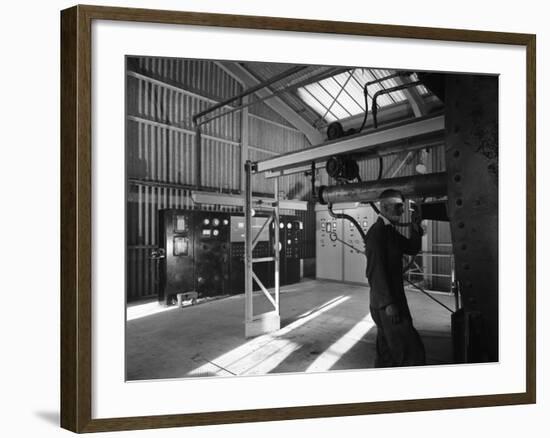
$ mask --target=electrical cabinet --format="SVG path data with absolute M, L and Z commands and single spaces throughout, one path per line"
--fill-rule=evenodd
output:
M 345 282 L 367 284 L 366 273 L 366 258 L 364 254 L 364 245 L 362 237 L 354 224 L 348 220 L 341 220 L 343 223 L 343 240 L 349 245 L 353 246 L 354 248 L 342 244 L 344 266 L 343 264 L 343 278 Z M 376 221 L 377 216 L 373 209 L 369 206 L 362 206 L 355 209 L 347 209 L 342 211 L 356 220 L 366 234 L 370 226 Z
M 328 211 L 321 210 L 316 212 L 316 277 L 320 279 L 343 281 L 343 271 L 342 244 L 336 240 L 332 240 L 330 236 L 342 236 L 343 228 L 342 220 L 338 220 L 331 217 Z
M 366 259 L 364 255 L 364 244 L 357 228 L 349 220 L 332 218 L 327 209 L 319 208 L 316 213 L 316 278 L 366 284 Z M 370 227 L 377 219 L 377 215 L 370 206 L 360 206 L 355 208 L 346 208 L 342 210 L 335 210 L 335 213 L 344 213 L 354 218 L 366 233 Z
M 175 303 L 177 293 L 194 291 L 194 244 L 193 239 L 194 229 L 192 212 L 181 210 L 161 210 L 159 213 L 159 237 L 164 255 L 160 260 L 160 285 L 158 297 L 159 302 L 166 305 Z
M 176 294 L 194 291 L 201 297 L 215 296 L 228 294 L 230 289 L 229 262 L 230 247 L 229 242 L 230 231 L 229 224 L 229 215 L 225 213 L 197 211 L 175 209 L 159 210 L 159 241 L 164 255 L 160 262 L 160 285 L 158 298 L 160 302 L 167 305 L 176 303 Z

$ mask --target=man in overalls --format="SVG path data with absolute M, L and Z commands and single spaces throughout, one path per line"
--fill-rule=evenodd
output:
M 416 255 L 420 250 L 423 231 L 420 225 L 420 219 L 414 212 L 410 229 L 410 239 L 403 236 L 395 227 L 404 212 L 404 198 L 399 191 L 391 189 L 383 192 L 380 198 L 380 214 L 377 221 L 371 226 L 367 234 L 365 244 L 367 260 L 366 274 L 370 285 L 370 311 L 377 328 L 377 353 L 375 367 L 419 366 L 425 364 L 425 349 L 417 330 L 414 328 L 403 285 L 403 254 Z

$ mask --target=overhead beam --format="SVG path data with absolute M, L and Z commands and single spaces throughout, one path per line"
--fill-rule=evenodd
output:
M 245 203 L 245 198 L 241 195 L 234 195 L 211 192 L 199 191 L 193 190 L 191 193 L 191 198 L 195 203 L 204 204 L 226 205 L 227 206 L 244 207 Z M 279 208 L 293 210 L 307 210 L 307 202 L 298 200 L 279 200 L 278 202 Z M 250 197 L 251 205 L 255 208 L 272 208 L 277 201 L 273 198 Z
M 255 173 L 260 173 L 293 168 L 307 165 L 311 166 L 311 162 L 325 160 L 334 155 L 362 152 L 384 145 L 425 135 L 443 132 L 445 128 L 445 122 L 443 114 L 414 120 L 405 124 L 394 125 L 348 137 L 313 147 L 257 162 L 254 167 Z
M 416 152 L 422 150 L 427 150 L 436 147 L 442 146 L 444 143 L 444 137 L 437 139 L 421 141 L 410 142 L 382 147 L 376 151 L 376 154 L 372 158 L 380 156 L 394 155 L 403 152 Z M 267 178 L 286 176 L 298 173 L 302 173 L 311 171 L 311 164 L 291 168 L 271 171 L 266 171 L 264 175 Z M 326 160 L 315 161 L 315 169 L 324 169 L 326 166 Z
M 307 121 L 282 100 L 278 97 L 273 97 L 263 102 L 279 114 L 305 135 L 312 145 L 317 145 L 322 143 L 323 139 L 323 135 Z M 222 61 L 216 63 L 235 78 L 237 78 L 248 87 L 252 87 L 261 83 L 258 79 L 242 66 L 236 62 Z M 265 89 L 259 89 L 255 94 L 262 98 L 268 97 L 271 93 Z

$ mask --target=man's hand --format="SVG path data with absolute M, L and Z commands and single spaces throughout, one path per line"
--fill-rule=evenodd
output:
M 398 307 L 394 304 L 389 304 L 389 305 L 385 307 L 385 311 L 386 315 L 390 318 L 393 324 L 397 324 L 400 323 L 401 319 Z
M 421 225 L 422 219 L 422 215 L 420 207 L 416 204 L 412 204 L 411 207 L 411 228 L 416 232 L 422 236 L 424 233 L 424 231 Z

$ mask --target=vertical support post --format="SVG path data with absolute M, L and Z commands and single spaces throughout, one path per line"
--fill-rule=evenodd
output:
M 430 275 L 434 273 L 434 267 L 433 269 L 434 262 L 433 258 L 426 255 L 422 255 L 422 261 L 423 271 L 425 275 L 423 276 L 424 284 L 426 288 L 434 288 L 433 279 L 436 278 Z M 427 223 L 427 227 L 426 232 L 422 237 L 421 244 L 421 251 L 426 252 L 434 251 L 433 240 L 434 230 L 433 223 L 430 219 Z
M 252 200 L 251 191 L 251 163 L 248 159 L 244 164 L 245 182 L 245 204 L 244 208 L 245 226 L 245 325 L 253 322 L 253 284 L 252 271 L 253 267 L 252 254 L 252 237 L 251 214 L 251 204 Z
M 195 165 L 196 179 L 195 184 L 198 190 L 202 185 L 202 173 L 201 169 L 202 161 L 202 145 L 201 130 L 200 126 L 197 125 L 195 135 Z
M 248 150 L 249 142 L 249 112 L 248 107 L 244 107 L 241 111 L 241 170 L 244 169 L 245 164 L 249 158 Z M 246 181 L 246 175 L 243 173 L 241 173 L 241 184 L 240 186 L 241 192 L 245 190 Z M 242 100 L 242 105 L 248 103 L 249 96 L 245 96 Z
M 460 297 L 467 324 L 457 327 L 462 342 L 468 345 L 464 358 L 465 362 L 497 362 L 500 356 L 499 343 L 499 193 L 499 82 L 498 77 L 487 75 L 458 75 L 446 75 L 445 108 L 447 188 L 447 205 L 452 237 L 456 275 L 460 288 Z
M 279 203 L 279 177 L 274 177 L 274 189 L 275 195 L 274 216 L 274 267 L 275 267 L 274 271 L 275 279 L 274 277 L 275 291 L 276 312 L 279 313 L 279 298 L 280 284 L 279 280 L 280 266 L 280 237 L 279 230 L 280 232 Z
M 434 237 L 440 225 L 434 225 L 434 221 L 428 220 L 426 224 L 426 232 L 422 238 L 422 251 L 434 251 Z M 424 273 L 429 275 L 424 275 L 423 278 L 425 287 L 429 288 L 433 288 L 436 281 L 434 281 L 435 277 L 431 276 L 434 272 L 434 264 L 439 265 L 439 264 L 434 263 L 433 257 L 423 256 L 422 259 Z M 426 150 L 424 149 L 419 153 L 420 157 L 420 162 L 425 165 L 428 173 L 439 171 L 439 169 L 434 169 L 434 159 L 428 159 Z

